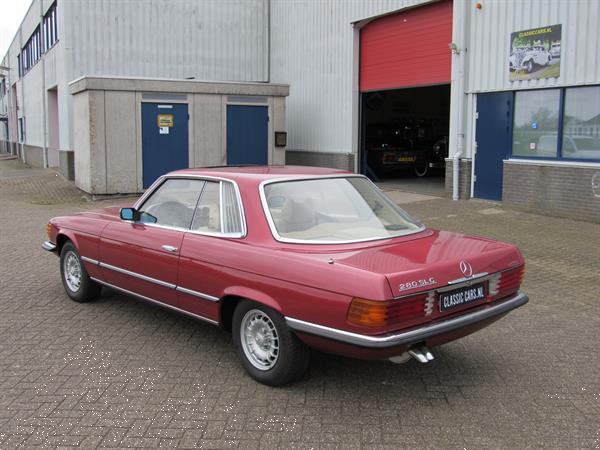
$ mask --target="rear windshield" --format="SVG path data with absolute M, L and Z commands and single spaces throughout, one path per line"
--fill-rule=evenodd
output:
M 264 196 L 270 218 L 270 224 L 276 238 L 294 242 L 317 243 L 336 243 L 364 241 L 402 236 L 421 231 L 424 227 L 391 201 L 372 183 L 364 177 L 341 177 L 335 178 L 274 182 L 264 186 Z

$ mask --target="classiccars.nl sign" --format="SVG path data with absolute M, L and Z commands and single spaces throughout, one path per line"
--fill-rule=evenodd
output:
M 511 33 L 511 41 L 509 61 L 510 81 L 559 77 L 560 75 L 561 51 L 561 39 L 562 25 L 557 25 L 547 26 L 538 28 L 519 31 Z

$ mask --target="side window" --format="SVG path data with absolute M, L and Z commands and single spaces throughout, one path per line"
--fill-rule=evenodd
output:
M 240 237 L 243 233 L 243 220 L 241 216 L 241 209 L 235 187 L 232 183 L 224 181 L 220 182 L 207 181 L 205 185 L 198 203 L 191 228 L 196 231 L 211 233 L 218 233 L 231 236 Z
M 168 179 L 157 188 L 144 203 L 139 211 L 150 214 L 157 218 L 156 223 L 160 225 L 189 229 L 197 202 L 205 182 L 201 180 L 175 179 Z
M 221 233 L 220 191 L 220 182 L 209 182 L 207 181 L 202 192 L 201 197 L 198 203 L 191 228 L 194 230 L 204 232 Z

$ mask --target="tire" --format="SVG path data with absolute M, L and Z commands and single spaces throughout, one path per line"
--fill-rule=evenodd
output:
M 75 246 L 69 241 L 64 244 L 61 250 L 60 257 L 60 269 L 63 286 L 68 296 L 73 300 L 80 303 L 89 302 L 95 300 L 98 296 L 102 288 L 101 285 L 93 281 L 89 276 L 83 264 L 80 256 Z
M 528 60 L 526 64 L 526 71 L 527 73 L 531 73 L 533 70 L 533 65 L 534 67 L 532 60 Z
M 272 309 L 260 304 L 245 300 L 238 304 L 233 314 L 232 327 L 233 340 L 244 367 L 251 377 L 263 384 L 271 386 L 279 386 L 287 384 L 302 377 L 307 370 L 310 357 L 310 352 L 307 346 L 298 339 L 288 328 L 282 315 Z M 242 332 L 243 328 L 248 332 Z
M 415 165 L 414 170 L 415 174 L 419 177 L 426 177 L 429 172 L 429 164 L 427 160 L 426 160 L 419 162 Z

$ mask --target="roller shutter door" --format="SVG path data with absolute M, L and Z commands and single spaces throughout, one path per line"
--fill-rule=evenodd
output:
M 361 47 L 360 64 L 360 88 L 362 92 L 446 83 L 450 83 L 451 55 L 449 44 L 452 40 L 452 1 L 444 0 L 435 3 L 380 18 L 369 23 L 361 30 L 360 43 Z

